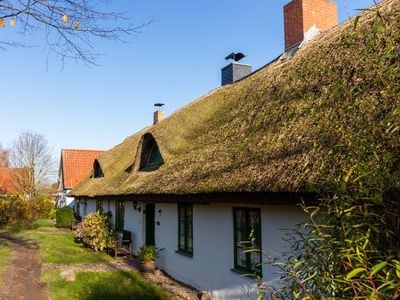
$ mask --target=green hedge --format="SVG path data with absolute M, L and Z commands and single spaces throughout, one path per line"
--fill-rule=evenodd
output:
M 61 208 L 57 209 L 56 214 L 56 226 L 59 227 L 69 227 L 70 225 L 69 221 L 71 220 L 73 221 L 75 220 L 74 213 L 72 209 L 67 207 L 63 207 L 65 208 Z

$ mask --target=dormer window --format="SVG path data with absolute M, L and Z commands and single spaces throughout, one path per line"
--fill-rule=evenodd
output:
M 93 170 L 93 174 L 94 178 L 100 178 L 104 177 L 104 174 L 99 163 L 97 159 L 94 162 Z
M 153 171 L 158 169 L 164 162 L 164 160 L 162 156 L 159 148 L 156 141 L 153 136 L 149 132 L 143 136 L 138 148 L 137 158 L 135 164 L 134 171 Z

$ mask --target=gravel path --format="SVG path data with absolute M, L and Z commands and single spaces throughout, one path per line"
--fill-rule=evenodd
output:
M 162 287 L 168 291 L 175 299 L 186 300 L 197 300 L 198 298 L 197 296 L 198 292 L 177 282 L 159 270 L 155 270 L 157 271 L 153 274 L 148 274 L 144 275 L 145 278 L 154 284 Z
M 70 270 L 84 272 L 99 272 L 122 271 L 138 271 L 133 267 L 128 264 L 120 262 L 110 263 L 100 263 L 78 264 L 65 264 L 49 263 L 43 264 L 43 270 L 54 270 L 65 271 Z

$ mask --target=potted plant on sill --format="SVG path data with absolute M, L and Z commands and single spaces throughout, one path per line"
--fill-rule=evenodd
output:
M 155 262 L 158 256 L 158 251 L 155 246 L 141 246 L 138 252 L 137 258 L 139 262 L 141 270 L 144 273 L 153 273 L 155 270 Z

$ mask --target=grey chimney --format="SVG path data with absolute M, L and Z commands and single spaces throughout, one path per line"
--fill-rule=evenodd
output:
M 221 85 L 224 86 L 224 85 L 233 83 L 251 74 L 252 72 L 252 67 L 253 66 L 239 63 L 237 62 L 245 57 L 245 55 L 241 53 L 232 53 L 226 57 L 224 58 L 227 60 L 233 60 L 232 62 L 223 68 L 222 67 L 221 74 Z

